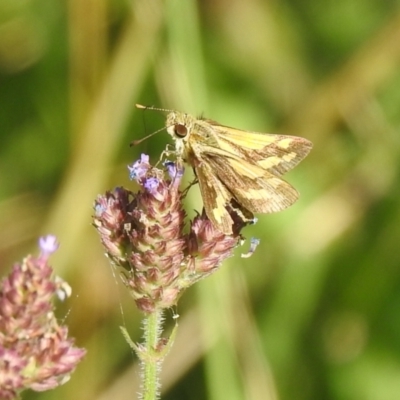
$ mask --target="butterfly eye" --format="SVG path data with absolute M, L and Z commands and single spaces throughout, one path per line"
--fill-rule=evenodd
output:
M 174 127 L 174 132 L 177 136 L 181 137 L 185 137 L 187 134 L 187 129 L 185 125 L 177 124 Z

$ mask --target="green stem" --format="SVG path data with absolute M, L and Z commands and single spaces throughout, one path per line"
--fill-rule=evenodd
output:
M 174 342 L 179 322 L 175 321 L 175 325 L 170 335 L 168 340 L 161 339 L 163 319 L 163 310 L 157 310 L 153 313 L 148 315 L 144 321 L 144 345 L 134 343 L 131 339 L 125 327 L 120 327 L 121 331 L 127 342 L 136 353 L 140 361 L 142 369 L 141 380 L 142 378 L 142 386 L 143 391 L 140 399 L 145 400 L 155 400 L 159 399 L 160 384 L 159 380 L 159 376 L 161 372 L 161 366 L 165 357 L 170 350 Z
M 160 397 L 158 395 L 159 389 L 159 374 L 161 370 L 161 366 L 162 358 L 159 353 L 159 340 L 162 329 L 162 310 L 158 310 L 148 315 L 144 325 L 145 326 L 144 330 L 145 348 L 141 358 L 143 369 L 143 400 L 155 400 Z

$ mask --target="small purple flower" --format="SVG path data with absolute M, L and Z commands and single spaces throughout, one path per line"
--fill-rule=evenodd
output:
M 163 166 L 166 167 L 168 173 L 170 177 L 171 178 L 173 179 L 176 175 L 176 164 L 173 162 L 169 160 L 167 160 L 163 162 Z
M 158 179 L 154 177 L 147 178 L 144 184 L 144 188 L 150 193 L 154 195 L 156 192 L 160 182 L 159 179 Z
M 168 175 L 169 175 L 172 180 L 173 184 L 173 186 L 177 187 L 179 186 L 184 173 L 184 168 L 178 164 L 168 160 L 163 163 L 164 167 L 166 167 Z
M 143 187 L 144 185 L 145 190 L 158 200 L 161 201 L 163 200 L 163 194 L 157 189 L 159 189 L 160 181 L 158 178 L 154 177 L 150 177 L 145 180 Z
M 144 154 L 142 154 L 140 160 L 138 160 L 131 165 L 128 165 L 128 169 L 130 174 L 130 179 L 138 181 L 146 176 L 147 173 L 150 168 L 149 160 L 149 156 Z
M 255 251 L 257 247 L 260 243 L 260 239 L 254 237 L 250 239 L 250 248 L 248 252 L 246 253 L 241 254 L 241 257 L 244 258 L 248 258 L 252 256 L 252 255 Z
M 57 241 L 56 236 L 52 235 L 46 235 L 48 236 L 41 237 L 39 240 L 39 245 L 41 252 L 41 256 L 43 257 L 47 257 L 53 253 L 58 249 L 59 245 Z
M 163 163 L 163 164 L 166 168 L 169 176 L 170 176 L 171 179 L 179 178 L 183 176 L 184 170 L 183 168 L 179 168 L 177 164 L 171 161 L 168 160 Z

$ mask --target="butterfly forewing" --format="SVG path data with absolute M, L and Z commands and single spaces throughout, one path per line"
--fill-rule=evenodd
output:
M 257 133 L 258 132 L 241 131 L 233 128 L 222 126 L 214 126 L 218 143 L 221 148 L 241 156 L 244 159 L 251 160 L 264 169 L 269 171 L 275 175 L 282 175 L 296 166 L 301 160 L 305 158 L 312 148 L 312 143 L 305 139 L 299 137 L 280 135 Z

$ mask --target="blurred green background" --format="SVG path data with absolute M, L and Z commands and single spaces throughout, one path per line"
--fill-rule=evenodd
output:
M 52 260 L 56 272 L 71 283 L 73 295 L 59 310 L 79 346 L 88 348 L 88 355 L 67 384 L 53 391 L 38 394 L 25 392 L 24 399 L 136 399 L 138 372 L 136 358 L 120 334 L 119 325 L 125 325 L 134 340 L 141 340 L 140 315 L 109 265 L 91 223 L 92 205 L 96 195 L 116 186 L 135 187 L 128 179 L 126 165 L 146 151 L 154 162 L 171 138 L 163 133 L 134 148 L 129 148 L 129 142 L 163 126 L 163 115 L 134 109 L 135 102 L 205 115 L 228 126 L 263 132 L 283 133 L 306 137 L 315 143 L 310 156 L 286 177 L 301 193 L 301 198 L 290 210 L 274 215 L 259 215 L 259 222 L 242 233 L 262 239 L 256 253 L 247 260 L 239 256 L 248 249 L 248 242 L 216 274 L 185 293 L 178 307 L 180 328 L 174 347 L 165 362 L 162 377 L 163 399 L 219 400 L 261 399 L 394 400 L 400 398 L 400 13 L 399 1 L 361 0 L 314 1 L 212 0 L 65 0 L 0 0 L 0 253 L 2 274 L 7 273 L 13 262 L 36 250 L 37 237 L 47 233 L 56 234 L 62 246 Z M 201 201 L 195 189 L 190 191 L 187 210 L 201 209 Z

